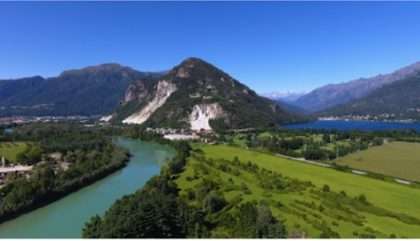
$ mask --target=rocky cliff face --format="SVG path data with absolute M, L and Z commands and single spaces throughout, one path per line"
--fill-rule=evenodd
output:
M 208 130 L 206 131 L 212 130 L 211 126 L 210 125 L 210 121 L 213 120 L 221 118 L 224 116 L 224 112 L 221 106 L 217 103 L 214 103 L 210 104 L 198 104 L 193 106 L 193 109 L 189 117 L 191 129 L 196 131 L 203 130 Z
M 148 120 L 155 111 L 162 106 L 171 95 L 171 94 L 177 90 L 176 85 L 165 80 L 160 80 L 157 84 L 156 90 L 151 101 L 146 104 L 143 108 L 141 108 L 136 112 L 123 120 L 123 123 L 130 124 L 141 124 Z M 134 99 L 129 98 L 125 98 L 127 102 L 137 99 L 142 99 L 148 95 L 148 92 L 144 88 L 140 88 L 141 92 L 131 92 L 130 97 L 134 96 Z
M 284 111 L 271 100 L 259 96 L 252 90 L 219 69 L 204 61 L 196 58 L 189 58 L 155 81 L 146 81 L 137 82 L 128 88 L 123 103 L 114 116 L 113 120 L 129 124 L 143 124 L 148 126 L 157 127 L 187 128 L 195 130 L 209 130 L 217 128 L 240 128 L 273 126 L 283 122 L 292 122 L 300 118 Z

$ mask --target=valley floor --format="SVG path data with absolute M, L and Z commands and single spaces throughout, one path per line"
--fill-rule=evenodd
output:
M 190 205 L 200 205 L 197 196 L 199 191 L 205 183 L 212 183 L 211 187 L 223 195 L 230 204 L 213 217 L 219 224 L 216 229 L 211 232 L 213 237 L 232 237 L 228 226 L 224 225 L 225 215 L 235 211 L 240 203 L 251 201 L 268 203 L 274 215 L 279 219 L 284 221 L 287 228 L 289 237 L 340 237 L 344 238 L 365 237 L 420 237 L 420 203 L 413 200 L 420 200 L 420 189 L 343 172 L 328 168 L 303 163 L 277 156 L 225 145 L 207 145 L 197 144 L 184 172 L 176 179 L 183 198 L 187 200 Z
M 383 174 L 408 180 L 420 182 L 420 143 L 398 142 L 392 142 L 379 146 L 370 148 L 367 150 L 351 154 L 337 160 L 336 163 L 342 165 L 346 165 L 352 168 Z

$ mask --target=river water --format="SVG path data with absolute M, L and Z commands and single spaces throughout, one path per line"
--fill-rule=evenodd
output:
M 0 224 L 0 238 L 77 238 L 81 237 L 81 231 L 85 223 L 91 217 L 97 214 L 101 215 L 118 199 L 125 195 L 132 193 L 140 188 L 153 176 L 159 174 L 161 166 L 169 158 L 174 157 L 175 151 L 169 147 L 153 143 L 123 138 L 116 139 L 117 144 L 129 150 L 132 156 L 128 165 L 121 170 L 97 182 L 44 207 L 38 209 L 7 222 Z

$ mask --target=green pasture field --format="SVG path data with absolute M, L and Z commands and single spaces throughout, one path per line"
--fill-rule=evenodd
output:
M 232 203 L 263 200 L 269 203 L 274 215 L 285 222 L 289 234 L 296 232 L 303 232 L 305 237 L 319 237 L 322 232 L 328 231 L 337 233 L 341 238 L 368 237 L 388 237 L 392 236 L 403 237 L 420 237 L 420 203 L 414 200 L 420 200 L 420 189 L 361 176 L 291 160 L 268 154 L 225 145 L 195 145 L 194 149 L 201 149 L 204 153 L 195 152 L 189 160 L 183 173 L 178 177 L 177 182 L 183 196 L 187 195 L 188 191 L 195 190 L 203 179 L 210 179 L 217 183 L 226 199 Z M 247 169 L 247 163 L 258 166 L 259 170 L 251 172 Z M 359 201 L 361 193 L 365 196 L 369 204 Z M 324 192 L 323 186 L 328 184 L 330 191 Z M 236 164 L 233 160 L 236 156 L 240 161 L 241 165 Z M 224 230 L 221 234 L 216 232 L 212 235 L 217 237 L 223 236 Z M 276 188 L 277 183 L 283 183 L 283 188 Z M 202 154 L 205 158 L 195 157 Z
M 386 175 L 420 182 L 420 143 L 398 142 L 391 142 L 380 146 L 370 148 L 366 150 L 348 155 L 336 161 L 337 164 L 346 165 L 352 168 L 378 173 Z
M 3 155 L 7 160 L 14 162 L 15 162 L 18 154 L 24 151 L 27 147 L 27 143 L 21 142 L 0 142 L 0 159 Z

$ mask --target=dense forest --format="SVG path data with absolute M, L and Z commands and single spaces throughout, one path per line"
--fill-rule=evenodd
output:
M 33 164 L 33 171 L 28 175 L 14 175 L 8 176 L 7 185 L 0 189 L 0 221 L 6 220 L 33 209 L 51 202 L 65 195 L 97 180 L 124 166 L 128 158 L 127 152 L 113 144 L 111 138 L 107 137 L 99 131 L 87 129 L 78 125 L 66 124 L 33 124 L 19 127 L 14 129 L 13 133 L 7 135 L 3 138 L 15 141 L 24 141 L 32 143 L 34 147 L 29 149 L 20 155 L 19 160 L 25 164 Z

